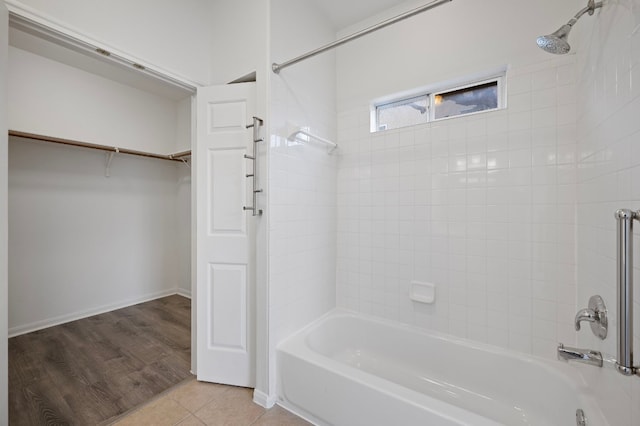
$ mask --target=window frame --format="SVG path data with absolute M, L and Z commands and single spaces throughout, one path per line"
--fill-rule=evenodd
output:
M 468 77 L 447 83 L 443 83 L 435 85 L 380 98 L 372 102 L 370 106 L 370 132 L 373 133 L 395 129 L 380 129 L 378 121 L 378 108 L 422 96 L 426 96 L 428 109 L 426 123 L 435 122 L 500 110 L 506 108 L 506 68 L 497 72 L 489 73 L 473 78 Z M 436 96 L 452 92 L 471 88 L 488 84 L 494 82 L 497 84 L 497 107 L 473 112 L 454 115 L 447 117 L 435 118 L 435 100 Z M 398 129 L 426 124 L 424 123 L 417 123 L 401 127 L 395 128 Z
M 385 128 L 381 129 L 379 124 L 380 112 L 381 109 L 385 109 L 390 106 L 394 104 L 399 104 L 398 106 L 405 106 L 415 100 L 420 99 L 425 99 L 425 107 L 426 109 L 424 122 L 398 127 L 399 128 L 407 127 L 415 125 L 425 124 L 432 120 L 430 118 L 431 102 L 431 98 L 428 93 L 421 93 L 396 99 L 385 102 L 382 102 L 375 105 L 374 111 L 377 130 L 378 131 L 388 130 L 385 124 Z

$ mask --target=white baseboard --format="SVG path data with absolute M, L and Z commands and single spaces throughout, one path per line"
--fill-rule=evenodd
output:
M 276 397 L 268 395 L 265 393 L 254 388 L 253 398 L 253 402 L 267 409 L 271 408 L 275 405 L 276 401 Z
M 178 289 L 172 289 L 149 293 L 135 298 L 111 304 L 101 306 L 64 315 L 27 324 L 9 328 L 8 333 L 9 338 L 39 330 L 96 315 L 108 312 L 141 303 L 176 294 Z
M 191 290 L 187 290 L 182 288 L 178 288 L 176 292 L 176 294 L 177 294 L 186 298 L 190 299 L 192 298 L 191 294 Z

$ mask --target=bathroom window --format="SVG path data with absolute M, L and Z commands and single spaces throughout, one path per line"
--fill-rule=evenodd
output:
M 427 94 L 419 96 L 379 105 L 376 108 L 376 117 L 378 130 L 383 130 L 394 129 L 428 122 L 428 108 L 429 98 Z
M 498 80 L 463 88 L 433 94 L 434 114 L 434 120 L 477 112 L 498 109 Z
M 499 74 L 493 73 L 492 77 L 461 80 L 448 84 L 441 84 L 413 92 L 413 94 L 401 97 L 396 97 L 373 103 L 371 113 L 371 132 L 395 129 L 465 115 L 504 108 L 504 79 L 505 73 L 503 69 Z

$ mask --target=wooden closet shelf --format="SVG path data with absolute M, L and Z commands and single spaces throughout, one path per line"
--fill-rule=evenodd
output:
M 116 153 L 126 154 L 172 161 L 183 162 L 185 157 L 191 156 L 191 150 L 184 151 L 166 155 L 147 152 L 112 146 L 96 144 L 48 136 L 12 130 L 8 131 L 9 136 L 19 137 L 24 138 L 48 142 L 74 146 L 99 150 Z

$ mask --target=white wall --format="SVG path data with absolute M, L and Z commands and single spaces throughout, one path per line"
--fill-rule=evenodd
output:
M 111 164 L 111 178 L 105 178 L 106 153 L 40 143 L 13 141 L 11 147 L 9 206 L 10 210 L 9 274 L 11 309 L 9 319 L 10 333 L 15 334 L 179 291 L 190 296 L 190 209 L 190 170 L 183 164 L 116 154 Z M 175 101 L 10 46 L 9 51 L 9 129 L 163 154 L 189 149 L 191 141 L 191 98 Z
M 580 346 L 602 351 L 607 356 L 616 357 L 617 310 L 616 287 L 616 226 L 613 214 L 617 209 L 626 208 L 636 210 L 640 209 L 640 152 L 638 141 L 640 134 L 640 54 L 640 35 L 637 30 L 640 19 L 639 1 L 608 2 L 591 17 L 585 15 L 576 26 L 576 33 L 571 35 L 578 46 L 578 160 L 577 231 L 578 293 L 578 308 L 586 307 L 590 296 L 600 293 L 608 307 L 609 333 L 605 341 L 601 341 L 592 335 L 587 326 L 579 334 Z M 591 386 L 595 391 L 610 423 L 617 425 L 635 425 L 640 423 L 640 383 L 637 377 L 625 377 L 610 368 L 581 368 Z M 634 237 L 635 254 L 634 345 L 636 357 L 640 347 L 640 289 L 637 283 L 640 275 L 640 261 L 638 254 L 639 236 L 636 231 Z M 584 6 L 584 2 L 573 2 L 576 9 Z
M 497 0 L 481 2 L 457 0 L 338 49 L 338 139 L 342 147 L 338 183 L 338 305 L 484 342 L 553 358 L 557 341 L 576 342 L 572 322 L 576 310 L 575 241 L 575 56 L 555 58 L 537 49 L 534 37 L 557 27 L 552 9 L 570 16 L 576 11 L 552 1 L 532 3 Z M 369 102 L 378 97 L 508 65 L 506 110 L 435 122 L 427 125 L 371 134 L 369 130 Z M 433 282 L 437 287 L 435 306 L 424 306 L 408 300 L 410 280 Z M 496 25 L 496 10 L 505 18 Z
M 574 98 L 564 98 L 560 94 L 574 93 L 572 57 L 508 71 L 509 107 L 505 110 L 446 120 L 416 127 L 370 134 L 367 107 L 339 113 L 341 157 L 338 185 L 338 305 L 403 322 L 526 352 L 553 358 L 557 339 L 570 343 L 576 341 L 571 320 L 575 310 L 574 213 L 575 177 Z M 429 307 L 409 300 L 409 285 L 412 280 L 436 283 L 436 304 Z
M 9 127 L 14 130 L 107 145 L 165 154 L 176 151 L 179 112 L 178 103 L 107 79 L 19 49 L 11 47 L 9 54 L 9 102 L 11 106 L 9 113 Z
M 176 114 L 175 127 L 176 125 L 174 146 L 170 152 L 179 152 L 189 150 L 191 150 L 192 140 L 192 97 L 190 96 L 177 102 L 176 107 Z
M 559 27 L 565 18 L 576 13 L 571 2 L 547 0 L 533 2 L 500 0 L 477 1 L 471 0 L 456 0 L 345 45 L 338 50 L 338 104 L 340 110 L 356 107 L 362 103 L 381 96 L 491 69 L 508 63 L 515 66 L 526 65 L 548 60 L 548 54 L 536 48 L 535 40 L 538 35 L 553 31 Z M 339 35 L 346 35 L 423 4 L 422 0 L 409 0 L 396 7 L 342 31 Z
M 8 231 L 7 198 L 7 160 L 8 156 L 7 137 L 8 126 L 7 121 L 7 103 L 3 101 L 0 105 L 0 425 L 4 426 L 8 425 L 8 354 L 7 350 L 8 310 L 8 278 L 7 265 Z M 2 3 L 0 7 L 0 39 L 8 41 L 8 17 L 6 9 Z M 0 43 L 0 75 L 6 75 L 8 55 L 8 47 L 6 43 Z M 7 99 L 7 79 L 0 79 L 0 99 Z
M 264 30 L 266 21 L 270 18 L 264 13 L 266 2 L 257 2 L 253 0 L 236 0 L 232 2 L 224 0 L 215 0 L 210 3 L 212 8 L 209 24 L 211 41 L 209 50 L 210 68 L 210 84 L 226 84 L 261 68 L 261 62 L 264 58 L 263 52 L 267 42 L 267 36 Z
M 175 201 L 176 215 L 176 225 L 177 263 L 178 275 L 177 284 L 179 293 L 188 297 L 192 296 L 191 258 L 192 250 L 192 230 L 191 223 L 192 201 L 191 168 L 185 165 L 177 167 L 177 189 Z M 191 149 L 193 120 L 191 115 L 192 101 L 191 96 L 177 103 L 177 118 L 175 148 L 172 152 L 179 152 Z
M 46 326 L 155 297 L 175 293 L 180 278 L 178 274 L 180 230 L 186 226 L 177 226 L 177 200 L 185 197 L 177 197 L 178 168 L 184 166 L 165 161 L 122 155 L 114 157 L 110 178 L 104 176 L 105 155 L 98 151 L 62 146 L 11 137 L 9 167 L 9 330 L 14 334 Z
M 271 373 L 270 393 L 275 396 L 275 346 L 284 338 L 335 306 L 336 155 L 329 156 L 325 146 L 312 143 L 294 143 L 287 141 L 289 124 L 308 127 L 310 131 L 333 140 L 336 134 L 334 53 L 329 53 L 284 70 L 271 78 L 271 95 L 269 173 L 269 308 L 270 369 Z M 333 40 L 334 32 L 323 16 L 309 5 L 295 0 L 273 0 L 271 12 L 271 61 L 279 62 Z
M 119 0 L 106 2 L 75 0 L 64 0 L 53 2 L 45 0 L 24 0 L 9 2 L 26 8 L 44 17 L 112 49 L 133 57 L 145 64 L 201 84 L 207 84 L 209 77 L 209 56 L 210 2 L 206 0 L 187 0 L 178 2 L 170 0 L 143 0 L 135 1 Z
M 191 297 L 192 293 L 191 268 L 191 200 L 191 169 L 185 165 L 180 165 L 176 171 L 176 192 L 174 204 L 176 210 L 175 225 L 175 248 L 177 275 L 177 282 L 178 292 L 185 296 Z

